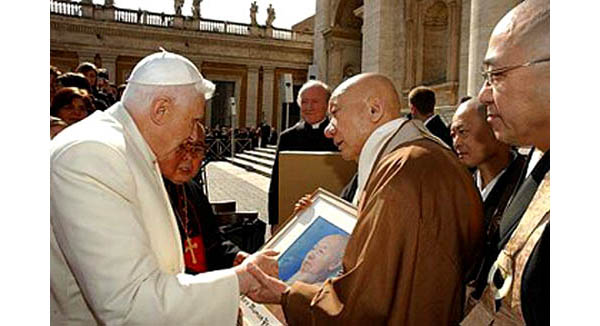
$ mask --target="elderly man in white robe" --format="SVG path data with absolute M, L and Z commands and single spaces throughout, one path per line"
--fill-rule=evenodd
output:
M 184 274 L 183 250 L 175 218 L 163 184 L 157 160 L 166 156 L 187 139 L 192 141 L 204 112 L 204 103 L 214 92 L 214 84 L 204 79 L 194 64 L 184 57 L 163 50 L 141 60 L 133 70 L 122 100 L 104 112 L 96 112 L 54 139 L 51 146 L 51 210 L 51 325 L 87 325 L 98 324 L 121 325 L 233 325 L 236 321 L 240 293 L 252 298 L 260 286 L 247 270 L 252 269 L 277 274 L 276 252 L 262 252 L 251 256 L 234 268 L 195 275 Z

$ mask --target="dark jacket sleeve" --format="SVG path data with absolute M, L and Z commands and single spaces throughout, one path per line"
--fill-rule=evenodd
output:
M 279 220 L 278 211 L 278 190 L 279 186 L 278 181 L 278 165 L 279 151 L 277 151 L 272 171 L 268 193 L 268 219 L 270 225 L 277 224 Z

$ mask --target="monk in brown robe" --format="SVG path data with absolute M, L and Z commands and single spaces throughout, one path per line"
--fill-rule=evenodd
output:
M 327 137 L 331 137 L 345 159 L 357 161 L 359 165 L 357 197 L 358 207 L 358 220 L 345 251 L 342 276 L 329 279 L 322 285 L 311 285 L 296 281 L 291 287 L 251 267 L 250 272 L 264 285 L 255 296 L 263 303 L 281 303 L 288 325 L 456 325 L 461 319 L 465 277 L 479 250 L 483 234 L 481 202 L 471 177 L 447 146 L 428 132 L 421 122 L 401 118 L 399 97 L 390 79 L 378 74 L 360 74 L 345 81 L 334 92 L 329 103 L 330 124 L 325 131 Z

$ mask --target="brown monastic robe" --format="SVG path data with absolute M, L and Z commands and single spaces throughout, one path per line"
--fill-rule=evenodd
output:
M 482 205 L 471 176 L 450 151 L 426 138 L 401 144 L 376 162 L 358 207 L 358 221 L 348 243 L 343 261 L 343 275 L 326 281 L 323 287 L 296 282 L 283 296 L 282 305 L 289 325 L 457 325 L 461 318 L 465 277 L 481 247 L 483 231 Z

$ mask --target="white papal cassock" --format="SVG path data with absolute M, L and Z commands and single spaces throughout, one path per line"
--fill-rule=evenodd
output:
M 164 188 L 156 158 L 120 101 L 105 112 L 98 112 L 66 129 L 51 142 L 51 212 L 51 325 L 90 325 L 95 323 L 117 325 L 235 325 L 239 302 L 238 279 L 232 270 L 215 271 L 194 276 L 183 274 L 184 266 L 180 237 L 175 219 Z

